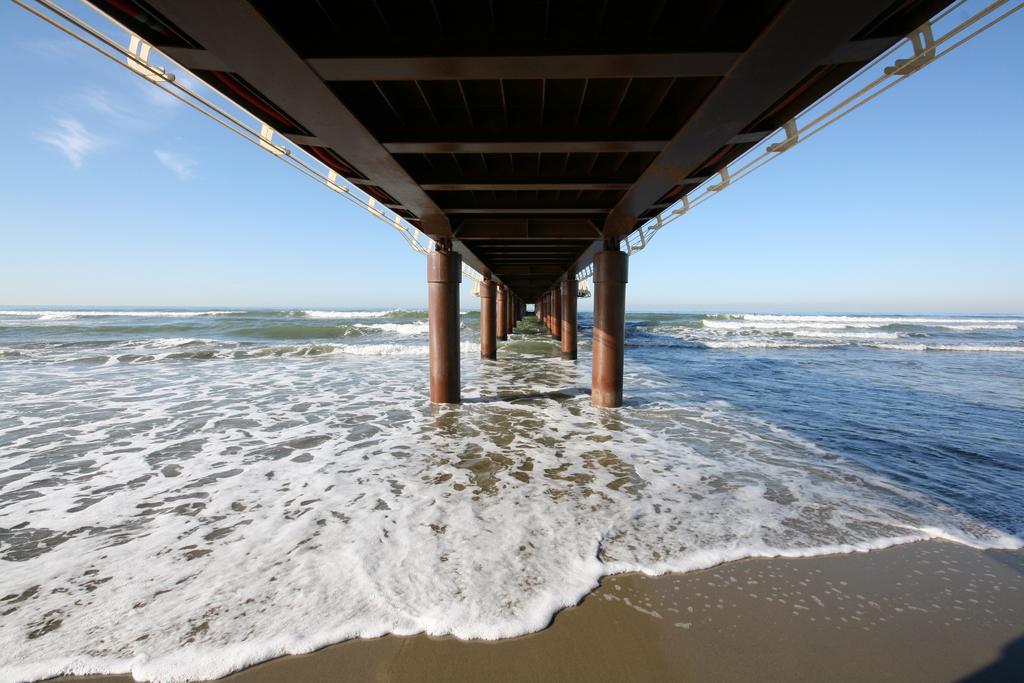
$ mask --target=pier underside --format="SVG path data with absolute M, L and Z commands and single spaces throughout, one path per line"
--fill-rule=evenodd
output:
M 314 0 L 94 0 L 95 5 L 435 240 L 439 252 L 455 254 L 495 285 L 495 324 L 480 328 L 502 340 L 522 314 L 524 302 L 536 303 L 566 358 L 576 358 L 575 306 L 570 306 L 565 284 L 597 259 L 625 263 L 626 256 L 616 254 L 620 240 L 784 124 L 947 5 L 949 0 L 860 0 L 853 2 L 810 0 L 707 0 L 702 2 L 525 0 L 329 3 Z M 600 405 L 620 404 L 624 281 L 596 281 L 594 400 Z M 451 306 L 431 279 L 431 305 Z M 458 400 L 449 376 L 435 395 Z M 483 339 L 481 355 L 494 358 L 492 340 Z M 453 359 L 433 365 L 458 368 L 457 349 Z M 598 353 L 617 356 L 601 365 L 599 379 Z

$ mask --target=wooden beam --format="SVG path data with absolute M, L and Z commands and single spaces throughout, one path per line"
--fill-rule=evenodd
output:
M 392 154 L 408 154 L 497 153 L 503 154 L 516 153 L 551 153 L 660 152 L 667 141 L 647 141 L 621 140 L 619 141 L 551 141 L 497 142 L 490 141 L 390 142 L 383 143 L 384 150 Z
M 671 189 L 695 171 L 720 148 L 799 83 L 819 65 L 826 63 L 836 48 L 892 5 L 891 0 L 863 0 L 847 3 L 824 3 L 819 0 L 791 0 L 784 7 L 671 140 L 609 215 L 603 226 L 607 237 L 624 236 L 633 230 L 641 215 Z
M 307 59 L 311 68 L 325 81 L 405 81 L 551 79 L 582 79 L 675 78 L 721 76 L 727 72 L 741 55 L 733 52 L 712 52 L 706 53 L 492 56 L 449 57 L 323 58 Z

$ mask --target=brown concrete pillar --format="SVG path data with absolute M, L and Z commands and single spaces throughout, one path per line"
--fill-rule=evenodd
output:
M 498 340 L 505 341 L 508 339 L 508 293 L 507 288 L 503 285 L 497 285 L 497 325 L 496 332 Z
M 496 303 L 495 296 L 496 284 L 490 280 L 484 280 L 479 284 L 480 300 L 480 350 L 482 358 L 496 359 Z
M 562 316 L 562 311 L 560 291 L 560 286 L 552 291 L 553 306 L 552 327 L 553 325 L 552 334 L 555 340 L 561 340 Z
M 577 296 L 578 292 L 576 279 L 570 274 L 569 279 L 561 283 L 560 291 L 561 297 L 561 358 L 569 360 L 576 360 L 577 356 Z
M 457 403 L 461 402 L 460 387 L 460 337 L 459 287 L 461 280 L 461 256 L 449 251 L 434 251 L 429 253 L 427 261 L 430 397 L 432 403 Z
M 540 300 L 534 302 L 534 315 L 539 322 L 542 318 L 542 305 Z
M 592 405 L 605 407 L 617 407 L 622 405 L 623 386 L 625 294 L 626 284 L 628 280 L 628 256 L 615 247 L 598 253 L 594 261 L 594 319 L 592 351 Z
M 515 304 L 515 297 L 509 289 L 507 296 L 506 314 L 507 318 L 506 332 L 510 334 L 513 330 L 515 326 L 514 308 Z

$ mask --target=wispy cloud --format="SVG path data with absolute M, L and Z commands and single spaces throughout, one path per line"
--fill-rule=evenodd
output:
M 164 150 L 154 150 L 154 153 L 160 163 L 175 174 L 182 181 L 189 179 L 192 175 L 193 170 L 196 164 L 193 160 L 181 154 L 175 152 Z
M 105 123 L 110 124 L 120 130 L 147 130 L 158 124 L 149 108 L 141 107 L 129 97 L 123 95 L 117 96 L 102 88 L 92 88 L 78 92 L 76 97 L 77 103 L 85 106 L 95 114 L 99 114 Z
M 39 136 L 40 140 L 57 148 L 72 164 L 76 168 L 80 168 L 86 156 L 103 145 L 103 141 L 91 133 L 76 118 L 63 118 L 56 121 L 56 128 Z
M 80 57 L 82 48 L 73 39 L 66 37 L 58 37 L 59 38 L 27 41 L 20 42 L 21 48 L 37 56 L 55 60 L 65 60 Z

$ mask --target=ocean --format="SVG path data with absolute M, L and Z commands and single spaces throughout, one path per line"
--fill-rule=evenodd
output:
M 426 313 L 418 311 L 138 310 L 18 310 L 0 311 L 0 679 L 35 679 L 62 673 L 119 672 L 165 681 L 215 677 L 281 654 L 303 652 L 353 637 L 419 633 L 493 639 L 536 631 L 611 574 L 684 572 L 742 558 L 858 552 L 934 537 L 981 548 L 1021 548 L 1024 537 L 1024 316 L 696 314 L 632 312 L 627 316 L 625 406 L 611 410 L 590 406 L 590 317 L 581 313 L 580 361 L 561 361 L 555 344 L 529 316 L 499 349 L 497 362 L 480 361 L 476 312 L 462 314 L 463 405 L 439 407 L 428 402 Z

